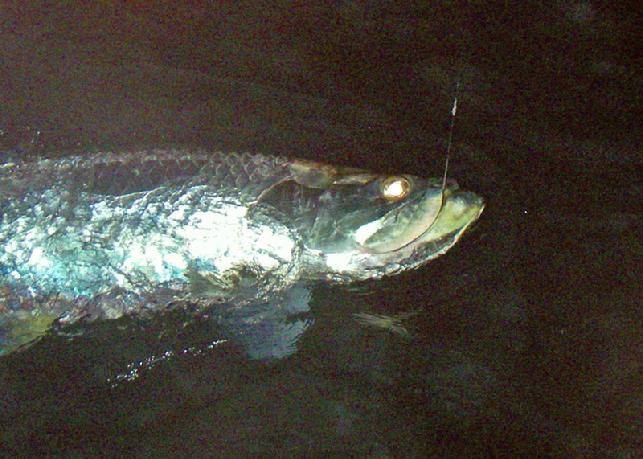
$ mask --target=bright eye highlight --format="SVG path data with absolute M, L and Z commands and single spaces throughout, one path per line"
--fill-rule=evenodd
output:
M 404 198 L 409 194 L 411 186 L 409 181 L 403 177 L 389 177 L 383 181 L 381 187 L 381 191 L 382 197 L 388 201 L 393 202 L 398 201 Z

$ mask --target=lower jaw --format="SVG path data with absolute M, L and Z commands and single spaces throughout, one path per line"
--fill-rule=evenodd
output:
M 482 206 L 477 213 L 464 224 L 457 228 L 436 238 L 429 239 L 431 231 L 430 229 L 416 241 L 413 245 L 412 253 L 408 259 L 410 265 L 418 265 L 438 257 L 444 254 L 456 244 L 466 233 L 472 229 L 479 220 L 479 217 L 483 210 L 484 206 Z

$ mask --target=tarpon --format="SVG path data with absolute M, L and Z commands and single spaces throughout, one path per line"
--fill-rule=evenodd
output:
M 296 341 L 309 323 L 287 317 L 308 308 L 308 286 L 319 281 L 342 283 L 379 278 L 416 268 L 446 252 L 479 217 L 485 204 L 477 194 L 460 190 L 455 182 L 404 175 L 380 175 L 364 170 L 255 154 L 153 150 L 122 154 L 102 153 L 88 156 L 6 163 L 0 166 L 0 354 L 9 352 L 43 334 L 54 323 L 60 326 L 84 320 L 112 319 L 127 315 L 144 315 L 185 304 L 197 311 L 221 311 L 219 319 L 225 328 L 241 336 L 252 358 L 281 357 L 294 351 Z

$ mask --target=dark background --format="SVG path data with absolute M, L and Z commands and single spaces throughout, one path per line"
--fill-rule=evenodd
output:
M 462 186 L 481 193 L 489 203 L 477 228 L 447 255 L 414 273 L 349 289 L 320 285 L 313 294 L 314 328 L 305 335 L 297 354 L 274 365 L 251 362 L 231 343 L 207 349 L 219 330 L 201 322 L 183 329 L 184 317 L 168 317 L 142 325 L 131 321 L 98 325 L 76 340 L 51 335 L 29 349 L 0 360 L 0 446 L 7 455 L 117 456 L 234 456 L 499 457 L 640 457 L 640 276 L 641 184 L 640 7 L 626 2 L 560 1 L 542 2 L 392 2 L 145 2 L 2 2 L 0 10 L 0 145 L 3 159 L 179 145 L 250 151 L 313 159 L 388 172 L 433 176 L 441 175 L 456 82 L 460 87 L 450 173 Z M 414 337 L 409 340 L 355 323 L 353 312 L 392 314 L 419 309 L 420 313 L 406 324 Z M 192 351 L 140 365 L 138 377 L 112 384 L 148 357 L 189 347 Z

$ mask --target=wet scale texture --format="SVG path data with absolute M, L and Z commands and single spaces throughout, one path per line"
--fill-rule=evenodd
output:
M 248 207 L 263 190 L 286 173 L 283 160 L 248 154 L 181 154 L 177 152 L 155 151 L 121 155 L 98 155 L 94 157 L 5 164 L 0 173 L 2 224 L 0 228 L 0 253 L 1 277 L 4 293 L 3 310 L 31 309 L 37 305 L 57 311 L 65 304 L 99 296 L 118 296 L 119 307 L 105 311 L 113 302 L 102 301 L 99 316 L 116 317 L 150 302 L 141 302 L 142 297 L 164 295 L 171 298 L 191 299 L 187 272 L 221 274 L 241 266 L 249 267 L 258 278 L 256 296 L 290 282 L 290 275 L 298 256 L 298 241 L 289 228 L 264 209 L 254 208 L 249 216 Z

